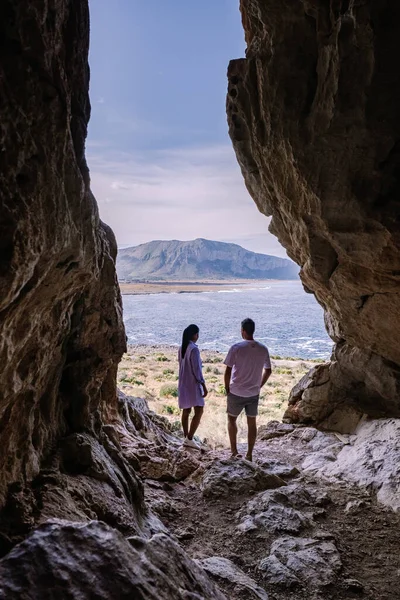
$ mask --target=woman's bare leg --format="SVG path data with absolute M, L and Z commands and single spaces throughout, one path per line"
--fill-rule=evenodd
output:
M 201 406 L 195 406 L 194 409 L 194 415 L 191 421 L 190 428 L 187 438 L 191 441 L 196 431 L 200 423 L 204 408 Z
M 191 412 L 191 408 L 187 408 L 189 409 L 182 409 L 181 422 L 184 435 L 185 438 L 188 437 L 189 429 L 189 417 Z

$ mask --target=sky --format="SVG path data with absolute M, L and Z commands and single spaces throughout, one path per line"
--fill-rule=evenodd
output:
M 268 232 L 269 219 L 260 214 L 245 187 L 228 134 L 225 109 L 225 100 L 227 84 L 226 71 L 230 59 L 244 57 L 245 45 L 237 0 L 89 0 L 91 13 L 91 43 L 89 60 L 91 71 L 90 93 L 92 108 L 86 151 L 91 174 L 91 185 L 98 202 L 101 218 L 114 229 L 119 247 L 135 245 L 156 239 L 190 240 L 200 237 L 239 244 L 251 250 L 282 256 L 287 256 L 276 238 Z

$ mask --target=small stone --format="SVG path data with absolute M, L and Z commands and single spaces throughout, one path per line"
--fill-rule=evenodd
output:
M 352 592 L 361 593 L 364 591 L 364 587 L 362 583 L 356 579 L 352 578 L 351 578 L 344 580 L 343 585 L 344 583 L 345 588 Z

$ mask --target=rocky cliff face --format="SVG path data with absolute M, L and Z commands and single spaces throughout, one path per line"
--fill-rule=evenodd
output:
M 2 368 L 0 383 L 0 453 L 3 458 L 0 477 L 0 507 L 4 504 L 10 483 L 31 481 L 39 472 L 41 461 L 52 454 L 60 436 L 83 430 L 93 435 L 100 435 L 104 414 L 116 409 L 116 368 L 125 347 L 125 340 L 120 299 L 115 272 L 116 243 L 112 231 L 100 221 L 96 203 L 89 189 L 89 175 L 84 156 L 84 146 L 90 110 L 88 95 L 89 71 L 87 61 L 89 27 L 87 2 L 29 2 L 5 0 L 0 8 L 0 86 L 1 108 L 0 131 L 1 144 L 0 161 L 0 357 Z
M 230 133 L 248 190 L 261 211 L 272 216 L 271 229 L 301 268 L 301 277 L 306 290 L 313 292 L 325 310 L 327 330 L 336 344 L 331 362 L 308 389 L 308 399 L 312 399 L 313 391 L 324 397 L 326 404 L 325 418 L 338 405 L 349 403 L 372 415 L 400 415 L 400 319 L 400 200 L 400 80 L 398 72 L 400 5 L 394 0 L 363 2 L 309 0 L 294 2 L 275 0 L 241 0 L 241 10 L 247 45 L 246 58 L 231 61 L 228 72 L 229 84 L 227 106 Z M 293 402 L 289 412 L 292 419 L 303 420 L 304 412 Z

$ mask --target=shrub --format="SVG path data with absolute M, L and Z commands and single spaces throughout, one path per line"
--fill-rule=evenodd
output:
M 178 397 L 178 387 L 175 385 L 170 384 L 166 384 L 161 387 L 160 392 L 160 397 Z
M 206 373 L 210 373 L 212 372 L 212 368 L 209 366 L 207 366 L 205 370 Z
M 175 415 L 179 414 L 179 412 L 180 412 L 178 407 L 171 405 L 164 405 L 162 408 L 162 412 L 166 414 Z
M 217 395 L 222 395 L 222 396 L 226 394 L 226 391 L 224 385 L 220 384 L 216 389 L 215 392 L 216 390 Z
M 147 373 L 145 371 L 141 370 L 136 370 L 135 372 L 135 376 L 140 377 L 147 377 Z
M 290 375 L 292 374 L 292 370 L 288 368 L 287 368 L 278 367 L 274 369 L 274 373 L 277 374 L 286 374 Z
M 170 358 L 169 360 L 165 355 L 160 355 L 156 357 L 156 360 L 159 362 L 170 362 Z
M 163 375 L 172 375 L 174 374 L 174 370 L 170 369 L 164 369 L 163 371 Z
M 214 368 L 213 373 L 216 375 L 220 375 L 221 373 L 221 372 L 218 368 Z

